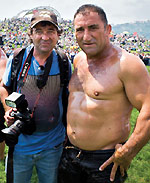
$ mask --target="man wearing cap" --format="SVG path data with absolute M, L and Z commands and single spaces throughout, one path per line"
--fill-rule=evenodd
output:
M 23 78 L 23 84 L 21 85 L 17 84 L 17 92 L 24 94 L 26 99 L 28 102 L 28 106 L 31 111 L 33 119 L 36 125 L 36 130 L 30 135 L 25 133 L 21 133 L 18 137 L 18 143 L 14 146 L 13 161 L 13 177 L 14 183 L 29 183 L 31 179 L 33 167 L 35 167 L 37 172 L 38 178 L 40 183 L 57 183 L 57 169 L 58 165 L 62 152 L 63 147 L 63 143 L 65 136 L 65 129 L 62 120 L 63 109 L 62 104 L 62 89 L 63 89 L 60 85 L 60 72 L 58 60 L 58 55 L 54 48 L 56 45 L 60 35 L 61 31 L 58 25 L 57 16 L 52 12 L 46 10 L 37 12 L 32 17 L 29 31 L 29 35 L 33 45 L 28 46 L 25 51 L 23 58 L 22 63 L 18 77 L 22 77 L 21 73 L 25 72 L 26 77 Z M 11 68 L 13 56 L 12 54 L 9 59 L 3 79 L 3 86 L 1 89 L 2 93 L 1 96 L 6 111 L 5 113 L 5 117 L 7 125 L 9 126 L 14 123 L 14 117 L 10 116 L 10 108 L 6 106 L 4 100 L 9 94 L 9 87 L 11 84 Z M 42 86 L 45 80 L 40 79 L 40 75 L 45 76 L 45 71 L 49 66 L 49 69 L 46 84 Z M 25 66 L 29 57 L 31 57 L 30 65 L 25 70 Z

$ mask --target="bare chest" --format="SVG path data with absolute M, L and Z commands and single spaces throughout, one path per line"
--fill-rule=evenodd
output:
M 88 95 L 89 96 L 96 99 L 107 99 L 111 96 L 115 95 L 119 93 L 123 90 L 123 86 L 121 81 L 119 77 L 119 70 L 117 64 L 114 65 L 106 67 L 96 66 L 87 67 L 82 65 L 80 65 L 75 69 L 70 82 L 69 90 L 72 91 L 82 91 Z

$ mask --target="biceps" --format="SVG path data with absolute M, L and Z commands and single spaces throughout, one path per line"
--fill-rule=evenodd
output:
M 146 100 L 150 100 L 150 82 L 149 78 L 148 78 L 144 80 L 144 78 L 141 79 L 127 82 L 127 85 L 126 83 L 125 88 L 126 94 L 129 100 L 133 106 L 134 107 L 138 109 L 139 110 L 141 109 L 142 105 L 146 102 L 148 101 Z

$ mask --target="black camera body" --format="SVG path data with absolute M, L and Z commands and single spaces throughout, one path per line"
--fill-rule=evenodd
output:
M 31 135 L 35 130 L 35 127 L 34 122 L 31 118 L 31 114 L 29 109 L 28 108 L 28 103 L 26 99 L 24 94 L 16 93 L 18 92 L 13 92 L 12 94 L 8 96 L 5 100 L 6 105 L 10 107 L 18 109 L 17 110 L 12 110 L 12 113 L 11 111 L 10 116 L 14 117 L 15 121 L 11 126 L 2 130 L 1 130 L 4 134 L 17 136 L 21 134 L 19 133 L 23 133 Z

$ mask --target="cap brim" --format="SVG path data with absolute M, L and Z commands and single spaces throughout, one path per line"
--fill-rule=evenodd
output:
M 58 25 L 51 21 L 47 19 L 41 19 L 43 20 L 39 20 L 32 24 L 31 25 L 30 27 L 32 28 L 39 23 L 45 21 L 50 22 L 52 24 L 59 30 L 59 29 Z

